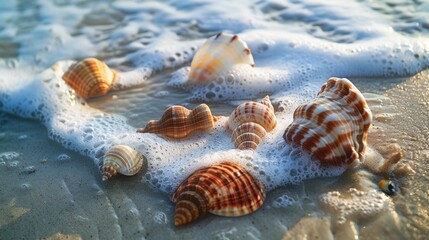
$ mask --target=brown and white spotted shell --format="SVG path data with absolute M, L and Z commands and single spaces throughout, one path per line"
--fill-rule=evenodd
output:
M 64 73 L 62 77 L 67 84 L 73 89 L 74 89 L 77 95 L 81 97 L 86 98 L 104 95 L 108 92 L 111 87 L 117 76 L 117 72 L 111 69 L 103 62 L 97 59 L 93 58 L 86 58 L 70 66 L 68 70 Z
M 137 151 L 130 147 L 125 145 L 116 145 L 111 148 L 104 156 L 103 160 L 102 175 L 102 180 L 104 181 L 109 179 L 119 173 L 123 175 L 131 176 L 139 172 L 142 167 L 143 163 L 146 159 Z
M 217 165 L 202 168 L 196 171 L 183 181 L 172 196 L 172 201 L 176 203 L 175 212 L 175 225 L 179 226 L 193 221 L 204 216 L 208 212 L 218 215 L 225 216 L 240 216 L 251 213 L 259 208 L 263 204 L 265 197 L 265 191 L 262 185 L 249 173 L 243 168 L 233 163 L 225 162 Z
M 235 146 L 239 149 L 256 149 L 256 148 L 266 134 L 268 132 L 275 128 L 277 121 L 276 117 L 274 113 L 274 109 L 270 101 L 269 96 L 267 96 L 260 102 L 246 102 L 238 106 L 231 114 L 225 127 L 232 132 L 232 138 Z
M 253 67 L 254 63 L 253 57 L 250 50 L 245 42 L 239 36 L 225 33 L 220 33 L 209 38 L 197 51 L 191 64 L 191 69 L 189 75 L 189 83 L 194 84 L 201 84 L 209 82 L 216 79 L 223 74 L 224 74 L 231 70 L 234 65 L 241 64 L 247 64 Z
M 175 105 L 170 107 L 166 109 L 162 116 L 160 120 L 153 120 L 149 121 L 145 127 L 137 130 L 137 132 L 142 133 L 153 133 L 165 136 L 170 138 L 177 139 L 183 139 L 187 137 L 192 133 L 196 131 L 206 131 L 211 129 L 214 127 L 214 123 L 217 121 L 218 117 L 213 116 L 209 107 L 205 104 L 201 104 L 194 109 L 192 111 L 182 106 Z
M 372 115 L 363 96 L 357 88 L 348 79 L 330 78 L 321 88 L 316 98 L 309 103 L 299 106 L 294 113 L 294 120 L 287 128 L 283 136 L 286 141 L 300 147 L 308 152 L 313 157 L 319 160 L 322 165 L 328 165 L 335 166 L 348 165 L 361 158 L 365 153 L 368 130 L 372 121 Z

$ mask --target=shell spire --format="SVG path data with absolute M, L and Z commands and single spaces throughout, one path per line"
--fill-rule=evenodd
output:
M 131 176 L 139 172 L 143 165 L 145 158 L 137 151 L 128 146 L 124 145 L 116 145 L 109 150 L 104 156 L 103 160 L 102 173 L 102 180 L 104 181 L 109 179 L 115 176 L 119 173 L 123 175 Z
M 318 159 L 322 165 L 340 166 L 346 164 L 348 165 L 361 158 L 365 153 L 368 130 L 372 121 L 372 115 L 363 96 L 357 88 L 347 79 L 334 78 L 330 78 L 321 88 L 315 99 L 309 103 L 299 106 L 294 113 L 294 120 L 287 128 L 283 136 L 285 141 L 300 147 L 310 153 L 312 157 Z
M 226 128 L 232 132 L 232 137 L 235 147 L 242 149 L 256 149 L 258 145 L 266 134 L 268 132 L 275 128 L 277 121 L 274 110 L 268 95 L 260 102 L 246 102 L 240 105 L 232 112 L 226 125 Z
M 243 168 L 235 164 L 227 162 L 212 166 L 200 168 L 183 181 L 172 196 L 172 201 L 176 203 L 175 214 L 175 226 L 186 224 L 204 216 L 208 212 L 218 215 L 225 216 L 240 216 L 248 214 L 258 209 L 263 204 L 265 197 L 265 191 L 262 185 L 249 173 Z
M 97 59 L 93 58 L 86 58 L 70 66 L 68 70 L 63 74 L 62 78 L 71 88 L 75 90 L 76 94 L 81 97 L 86 98 L 104 95 L 109 91 L 113 83 L 117 77 L 117 72 L 111 69 L 103 62 Z
M 205 104 L 200 104 L 194 109 L 192 111 L 182 106 L 175 105 L 170 107 L 166 109 L 162 116 L 160 120 L 153 120 L 149 121 L 145 127 L 137 130 L 137 132 L 142 133 L 153 133 L 165 136 L 170 138 L 177 139 L 183 139 L 188 137 L 192 133 L 196 131 L 206 131 L 211 129 L 214 127 L 214 123 L 220 118 L 213 116 L 209 107 Z
M 189 83 L 194 84 L 201 84 L 209 82 L 226 73 L 232 69 L 232 66 L 239 64 L 246 64 L 254 67 L 254 61 L 250 50 L 245 42 L 239 36 L 223 33 L 219 33 L 211 37 L 198 49 L 192 61 L 189 76 Z

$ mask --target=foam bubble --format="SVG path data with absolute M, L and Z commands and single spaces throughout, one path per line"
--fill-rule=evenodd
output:
M 282 195 L 273 201 L 272 206 L 275 208 L 285 208 L 294 205 L 296 202 L 296 200 L 287 195 Z
M 337 218 L 337 223 L 342 224 L 349 220 L 354 220 L 360 217 L 368 217 L 380 212 L 388 210 L 392 204 L 390 198 L 383 193 L 375 190 L 366 191 L 366 192 L 351 188 L 344 195 L 336 191 L 329 192 L 321 195 L 319 200 L 326 206 L 334 213 Z
M 105 152 L 114 145 L 125 144 L 137 149 L 149 159 L 148 173 L 143 179 L 152 186 L 168 193 L 172 192 L 184 178 L 200 167 L 227 161 L 238 163 L 248 170 L 270 190 L 281 185 L 298 183 L 306 179 L 324 176 L 337 176 L 346 169 L 323 167 L 304 153 L 292 148 L 282 140 L 282 133 L 291 120 L 293 111 L 300 103 L 314 97 L 321 85 L 330 77 L 378 77 L 411 75 L 429 67 L 429 42 L 426 37 L 416 38 L 395 32 L 386 18 L 374 13 L 364 4 L 356 2 L 331 1 L 315 4 L 313 0 L 306 1 L 245 3 L 232 1 L 222 4 L 213 1 L 202 4 L 180 1 L 171 3 L 151 2 L 123 2 L 107 3 L 102 1 L 88 3 L 90 7 L 75 7 L 69 4 L 39 3 L 38 15 L 43 23 L 24 31 L 12 24 L 0 29 L 0 37 L 13 38 L 13 43 L 19 43 L 19 47 L 12 47 L 12 58 L 0 62 L 0 110 L 27 118 L 36 119 L 47 127 L 49 137 L 66 147 L 89 157 L 99 164 Z M 112 88 L 117 89 L 146 84 L 157 73 L 172 73 L 168 84 L 182 91 L 188 91 L 190 101 L 223 102 L 234 105 L 241 103 L 242 99 L 256 100 L 269 93 L 277 109 L 278 126 L 266 136 L 255 152 L 235 150 L 230 135 L 223 126 L 227 118 L 218 121 L 214 130 L 209 133 L 196 134 L 186 141 L 170 141 L 153 134 L 136 134 L 136 128 L 128 123 L 129 115 L 106 112 L 90 107 L 86 101 L 77 97 L 61 78 L 64 71 L 76 60 L 92 56 L 96 56 L 106 60 L 108 65 L 119 71 L 119 78 Z M 195 52 L 209 36 L 220 31 L 236 33 L 249 45 L 256 63 L 255 67 L 237 66 L 230 72 L 209 83 L 198 86 L 191 86 L 186 83 L 190 63 Z M 11 159 L 0 154 L 0 164 L 5 164 Z M 356 10 L 351 13 L 343 11 L 346 4 Z M 73 61 L 61 61 L 47 69 L 50 64 L 63 59 L 73 59 Z M 163 91 L 155 97 L 167 97 Z M 0 19 L 6 19 L 10 17 L 6 12 Z M 165 106 L 154 104 L 157 110 Z

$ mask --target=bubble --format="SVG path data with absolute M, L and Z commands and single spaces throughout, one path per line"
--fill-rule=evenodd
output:
M 57 160 L 60 161 L 66 161 L 71 159 L 71 157 L 66 154 L 59 154 L 61 155 L 57 156 Z
M 0 160 L 7 161 L 9 161 L 17 158 L 21 155 L 19 153 L 15 152 L 2 152 L 4 153 L 0 153 Z
M 30 190 L 32 187 L 32 185 L 28 183 L 24 183 L 20 185 L 20 188 L 23 190 Z
M 153 221 L 158 224 L 163 224 L 161 225 L 167 224 L 168 219 L 166 214 L 163 212 L 158 211 L 156 212 L 155 213 L 153 217 Z
M 9 164 L 10 167 L 14 168 L 18 166 L 19 165 L 19 161 L 11 161 Z

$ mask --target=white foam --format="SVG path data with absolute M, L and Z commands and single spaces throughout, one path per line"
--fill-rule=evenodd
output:
M 283 141 L 282 135 L 287 125 L 291 122 L 293 110 L 301 103 L 314 97 L 321 85 L 330 77 L 372 77 L 409 76 L 429 67 L 429 38 L 406 35 L 406 25 L 403 32 L 382 13 L 374 11 L 366 3 L 335 0 L 321 3 L 316 0 L 247 2 L 237 1 L 172 1 L 168 3 L 123 1 L 114 3 L 92 2 L 79 7 L 67 4 L 57 4 L 46 1 L 41 3 L 37 13 L 41 23 L 24 31 L 12 23 L 0 29 L 0 39 L 11 39 L 19 45 L 13 53 L 18 56 L 0 61 L 0 110 L 23 117 L 36 119 L 45 125 L 51 138 L 65 146 L 91 158 L 98 164 L 105 152 L 114 145 L 125 144 L 141 151 L 149 160 L 148 172 L 143 181 L 170 194 L 184 178 L 200 167 L 227 160 L 239 163 L 261 180 L 268 190 L 285 184 L 298 183 L 306 179 L 322 176 L 336 176 L 343 172 L 344 168 L 323 168 L 313 161 L 304 153 L 294 150 Z M 206 102 L 225 101 L 237 106 L 244 99 L 255 100 L 269 93 L 278 109 L 278 126 L 266 136 L 256 151 L 235 150 L 229 134 L 223 127 L 227 117 L 217 122 L 214 130 L 207 134 L 200 133 L 185 141 L 170 141 L 152 134 L 138 134 L 135 127 L 128 124 L 128 117 L 91 108 L 86 101 L 76 97 L 74 93 L 61 79 L 62 74 L 73 61 L 93 56 L 105 59 L 108 65 L 120 71 L 119 80 L 115 84 L 114 89 L 131 87 L 145 83 L 160 72 L 172 72 L 171 76 L 163 83 L 189 93 L 189 100 Z M 239 34 L 252 51 L 255 61 L 255 68 L 237 66 L 222 78 L 202 86 L 191 86 L 186 83 L 190 63 L 197 48 L 203 44 L 207 37 L 220 31 Z M 2 11 L 0 20 L 15 21 L 24 13 L 9 14 Z M 15 5 L 11 3 L 0 8 L 14 11 Z M 166 106 L 158 105 L 160 113 Z M 166 96 L 167 90 L 156 96 Z M 47 67 L 58 61 L 51 69 Z M 352 12 L 343 10 L 354 8 Z

